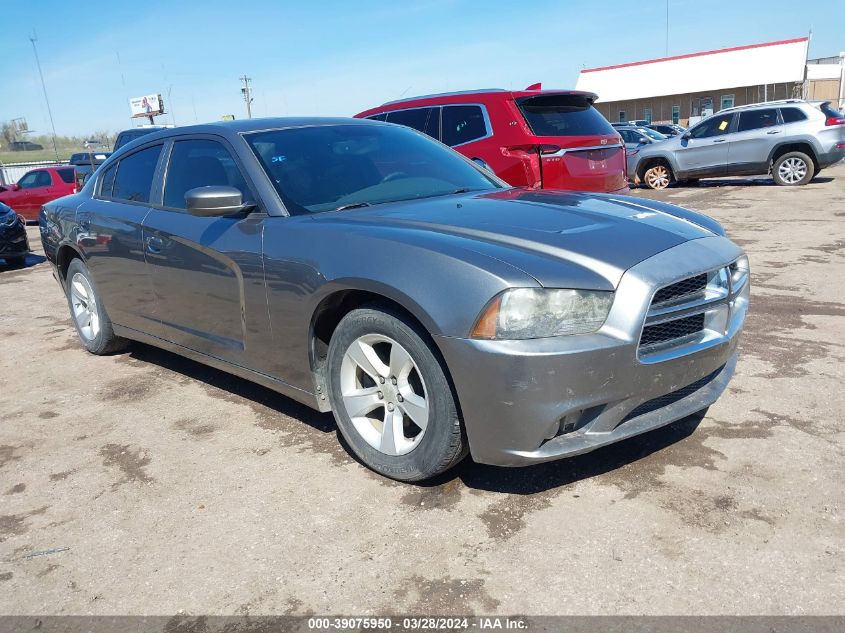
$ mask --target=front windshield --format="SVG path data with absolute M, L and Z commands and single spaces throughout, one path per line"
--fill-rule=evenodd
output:
M 642 127 L 644 128 L 639 128 L 639 131 L 645 134 L 654 140 L 665 140 L 669 137 L 655 130 L 648 128 Z
M 424 135 L 405 127 L 386 124 L 349 124 L 301 127 L 252 133 L 245 136 L 289 211 L 294 214 L 315 213 L 337 210 L 345 207 L 369 205 L 437 196 L 460 192 L 488 190 L 502 188 L 501 184 L 455 152 Z

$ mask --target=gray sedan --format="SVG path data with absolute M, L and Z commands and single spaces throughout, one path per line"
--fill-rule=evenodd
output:
M 707 407 L 723 392 L 735 368 L 738 340 L 749 299 L 749 261 L 714 220 L 679 207 L 624 197 L 512 188 L 452 150 L 408 128 L 367 120 L 329 119 L 267 119 L 184 127 L 151 133 L 118 150 L 101 166 L 80 193 L 46 204 L 40 219 L 44 250 L 63 289 L 81 343 L 92 354 L 114 353 L 133 340 L 161 347 L 256 382 L 335 417 L 339 431 L 360 461 L 385 476 L 408 481 L 425 479 L 449 469 L 470 453 L 476 461 L 501 465 L 530 464 L 575 455 L 664 425 Z

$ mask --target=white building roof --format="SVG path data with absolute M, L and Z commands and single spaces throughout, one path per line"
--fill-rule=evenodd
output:
M 803 81 L 807 55 L 808 37 L 722 49 L 583 70 L 579 74 L 576 89 L 597 93 L 599 102 L 609 102 L 669 95 L 692 93 L 746 86 Z

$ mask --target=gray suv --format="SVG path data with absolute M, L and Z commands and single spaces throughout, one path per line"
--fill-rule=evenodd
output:
M 640 150 L 629 168 L 629 177 L 654 189 L 663 189 L 673 182 L 694 181 L 701 178 L 748 175 L 771 174 L 777 185 L 805 185 L 822 169 L 845 158 L 845 117 L 825 103 L 817 105 L 799 100 L 786 100 L 726 109 L 703 120 L 682 135 Z

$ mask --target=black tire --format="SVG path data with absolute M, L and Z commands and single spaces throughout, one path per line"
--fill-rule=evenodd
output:
M 89 270 L 81 259 L 76 258 L 71 261 L 65 276 L 65 290 L 71 317 L 80 340 L 87 351 L 96 355 L 104 355 L 123 350 L 128 345 L 129 341 L 114 334 L 113 327 Z M 89 338 L 83 334 L 82 330 L 74 315 L 74 309 L 71 289 L 71 285 L 75 275 L 82 275 L 85 279 L 92 292 L 94 301 L 96 305 L 99 324 L 99 328 L 95 336 Z
M 417 325 L 400 312 L 389 306 L 372 305 L 351 311 L 340 322 L 333 335 L 329 346 L 327 363 L 330 399 L 338 428 L 355 455 L 371 469 L 387 477 L 402 481 L 418 481 L 431 478 L 451 468 L 463 459 L 469 451 L 455 398 L 445 366 L 428 341 L 428 335 Z M 425 385 L 429 414 L 425 430 L 417 445 L 407 453 L 400 455 L 389 455 L 373 447 L 357 430 L 343 402 L 341 386 L 341 368 L 345 354 L 352 344 L 361 337 L 369 335 L 385 336 L 401 345 L 411 357 Z
M 776 184 L 783 186 L 796 186 L 805 185 L 811 181 L 815 174 L 815 167 L 811 158 L 803 152 L 794 151 L 783 154 L 775 160 L 772 167 L 772 176 Z M 794 180 L 795 176 L 790 176 L 790 170 L 785 167 L 785 163 L 788 165 L 794 165 L 798 170 L 803 169 L 804 175 L 800 178 Z
M 21 268 L 25 266 L 26 256 L 5 257 L 5 259 L 8 266 L 14 268 Z

